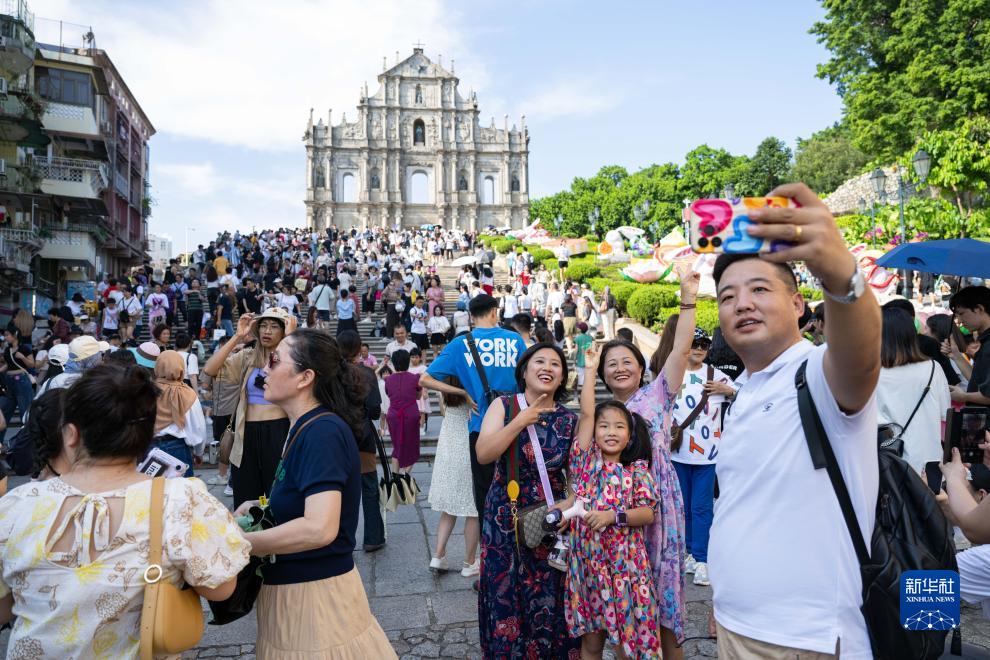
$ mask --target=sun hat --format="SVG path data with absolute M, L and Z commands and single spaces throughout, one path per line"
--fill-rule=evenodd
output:
M 259 322 L 265 319 L 272 319 L 282 323 L 283 328 L 287 326 L 290 315 L 288 311 L 281 307 L 272 307 L 256 317 L 255 320 Z
M 100 352 L 107 351 L 110 347 L 109 343 L 102 341 L 97 341 L 94 337 L 87 335 L 83 335 L 71 341 L 68 345 L 69 359 L 77 362 L 82 361 Z
M 68 362 L 70 353 L 68 344 L 56 344 L 48 351 L 48 362 L 63 367 Z
M 158 345 L 152 342 L 145 342 L 136 347 L 132 347 L 128 349 L 133 354 L 138 365 L 150 369 L 154 369 L 157 359 L 161 352 L 161 350 Z
M 711 338 L 709 334 L 703 329 L 699 327 L 696 327 L 694 333 L 693 342 L 704 342 L 710 344 L 711 342 Z

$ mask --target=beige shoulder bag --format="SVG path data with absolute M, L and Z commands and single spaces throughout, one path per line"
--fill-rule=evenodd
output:
M 164 573 L 161 565 L 163 552 L 164 486 L 166 478 L 158 477 L 152 480 L 150 506 L 149 564 L 143 575 L 145 584 L 140 633 L 140 660 L 152 660 L 155 654 L 177 654 L 192 648 L 200 641 L 204 629 L 204 618 L 200 598 L 196 591 L 187 585 L 182 589 L 161 580 Z

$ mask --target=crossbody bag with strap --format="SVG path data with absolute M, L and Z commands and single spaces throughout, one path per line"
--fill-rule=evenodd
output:
M 936 363 L 932 359 L 930 374 L 926 385 L 914 408 L 905 424 L 900 428 L 899 432 L 892 433 L 890 437 L 882 442 L 881 447 L 885 449 L 889 448 L 896 452 L 899 457 L 903 454 L 903 437 L 928 394 L 930 390 L 935 370 Z M 884 426 L 892 426 L 896 428 L 897 424 Z M 885 435 L 881 432 L 881 436 Z
M 698 404 L 681 424 L 674 424 L 671 428 L 671 442 L 670 449 L 671 453 L 677 452 L 682 444 L 684 431 L 691 426 L 691 425 L 704 410 L 709 400 L 709 391 L 703 391 L 702 398 Z M 714 375 L 714 368 L 710 363 L 707 367 L 707 377 L 706 382 L 711 381 Z
M 547 531 L 543 525 L 548 511 L 554 504 L 553 493 L 545 463 L 544 456 L 533 425 L 528 425 L 526 429 L 544 493 L 545 502 L 539 502 L 518 510 L 517 503 L 520 488 L 518 478 L 519 442 L 518 437 L 513 440 L 507 451 L 508 479 L 506 490 L 510 500 L 510 511 L 513 518 L 517 544 L 521 541 L 528 548 L 535 548 L 552 537 L 552 533 Z M 510 404 L 506 412 L 506 424 L 518 415 L 521 410 L 528 406 L 524 394 L 509 395 Z
M 484 369 L 481 360 L 472 332 L 469 331 L 465 336 L 465 340 L 471 353 L 483 389 L 483 393 L 487 405 L 491 405 L 493 401 L 503 395 L 512 396 L 512 392 L 502 392 L 491 389 Z

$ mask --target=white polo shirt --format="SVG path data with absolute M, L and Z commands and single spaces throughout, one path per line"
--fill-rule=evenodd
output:
M 717 467 L 720 496 L 715 505 L 709 552 L 709 563 L 716 619 L 727 630 L 764 642 L 831 654 L 840 638 L 842 659 L 872 658 L 865 622 L 860 612 L 862 584 L 857 557 L 826 471 L 813 468 L 799 414 L 794 376 L 805 359 L 808 385 L 836 456 L 867 544 L 872 536 L 878 491 L 877 416 L 875 397 L 858 414 L 847 416 L 840 410 L 825 380 L 822 361 L 826 350 L 803 339 L 779 355 L 768 367 L 757 373 L 744 372 L 735 383 L 741 387 L 726 416 Z

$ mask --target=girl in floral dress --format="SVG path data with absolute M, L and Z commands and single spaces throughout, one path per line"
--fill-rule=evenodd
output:
M 581 424 L 571 454 L 571 472 L 575 493 L 559 507 L 570 506 L 576 497 L 584 500 L 587 511 L 583 519 L 572 519 L 571 549 L 567 582 L 568 590 L 567 624 L 571 636 L 582 636 L 582 657 L 601 657 L 606 638 L 625 657 L 660 658 L 661 650 L 658 622 L 659 606 L 643 529 L 653 522 L 660 495 L 650 472 L 650 438 L 644 421 L 615 399 L 595 406 L 595 375 L 593 371 L 585 379 L 581 399 L 583 418 L 592 422 Z

